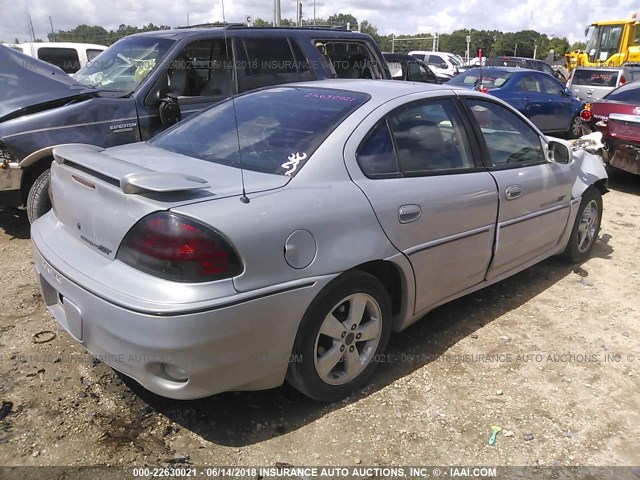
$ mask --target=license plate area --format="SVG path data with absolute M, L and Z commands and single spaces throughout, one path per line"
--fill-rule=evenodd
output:
M 59 323 L 79 342 L 83 342 L 83 324 L 82 313 L 79 307 L 53 287 L 41 273 L 39 276 L 42 294 L 46 305 L 50 312 Z

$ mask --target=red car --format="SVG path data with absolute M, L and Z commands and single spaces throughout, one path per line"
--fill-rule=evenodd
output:
M 602 132 L 605 146 L 605 160 L 614 167 L 636 174 L 640 174 L 640 80 L 623 85 L 612 91 L 600 100 L 589 105 L 581 112 L 581 118 L 591 129 Z

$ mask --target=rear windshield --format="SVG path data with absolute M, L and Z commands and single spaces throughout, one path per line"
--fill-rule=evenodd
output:
M 572 85 L 602 86 L 611 87 L 615 87 L 616 85 L 618 74 L 618 70 L 582 70 L 576 69 L 573 76 Z
M 485 61 L 485 66 L 501 66 L 510 67 L 525 68 L 526 64 L 524 60 L 508 58 L 490 58 Z
M 634 81 L 636 82 L 626 84 L 612 91 L 603 98 L 609 100 L 629 103 L 637 105 L 640 105 L 640 81 Z
M 489 88 L 499 88 L 507 84 L 513 75 L 513 73 L 499 70 L 474 68 L 458 75 L 448 82 L 448 84 L 480 87 L 481 86 Z
M 157 147 L 184 155 L 228 166 L 266 173 L 292 176 L 297 173 L 331 132 L 348 116 L 370 98 L 367 94 L 348 91 L 318 88 L 276 87 L 244 95 L 216 105 L 187 121 L 182 122 L 148 142 Z

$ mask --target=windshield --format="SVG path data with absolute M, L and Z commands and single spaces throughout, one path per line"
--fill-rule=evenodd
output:
M 512 77 L 514 75 L 510 72 L 488 68 L 474 68 L 458 75 L 448 82 L 448 84 L 457 85 L 472 86 L 476 87 L 499 88 L 507 84 Z M 482 79 L 481 84 L 480 83 L 480 78 Z
M 92 60 L 74 75 L 75 79 L 81 83 L 105 91 L 111 91 L 127 93 L 134 91 L 141 82 L 146 78 L 173 43 L 173 40 L 150 37 L 128 37 L 117 42 L 105 51 Z
M 370 98 L 367 94 L 341 90 L 313 88 L 276 87 L 247 94 L 216 105 L 189 120 L 179 124 L 153 139 L 148 143 L 160 148 L 191 157 L 224 165 L 265 173 L 284 175 L 292 175 L 298 171 L 327 137 L 348 116 Z
M 594 28 L 586 48 L 587 53 L 591 62 L 604 62 L 611 56 L 618 52 L 619 50 L 623 27 L 621 24 L 616 26 L 600 26 Z

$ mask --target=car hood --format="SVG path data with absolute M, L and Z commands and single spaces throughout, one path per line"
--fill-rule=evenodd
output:
M 0 121 L 9 118 L 19 116 L 34 110 L 46 108 L 52 103 L 52 106 L 59 105 L 61 101 L 66 101 L 81 96 L 96 94 L 96 90 L 81 84 L 57 67 L 29 56 L 0 44 Z

